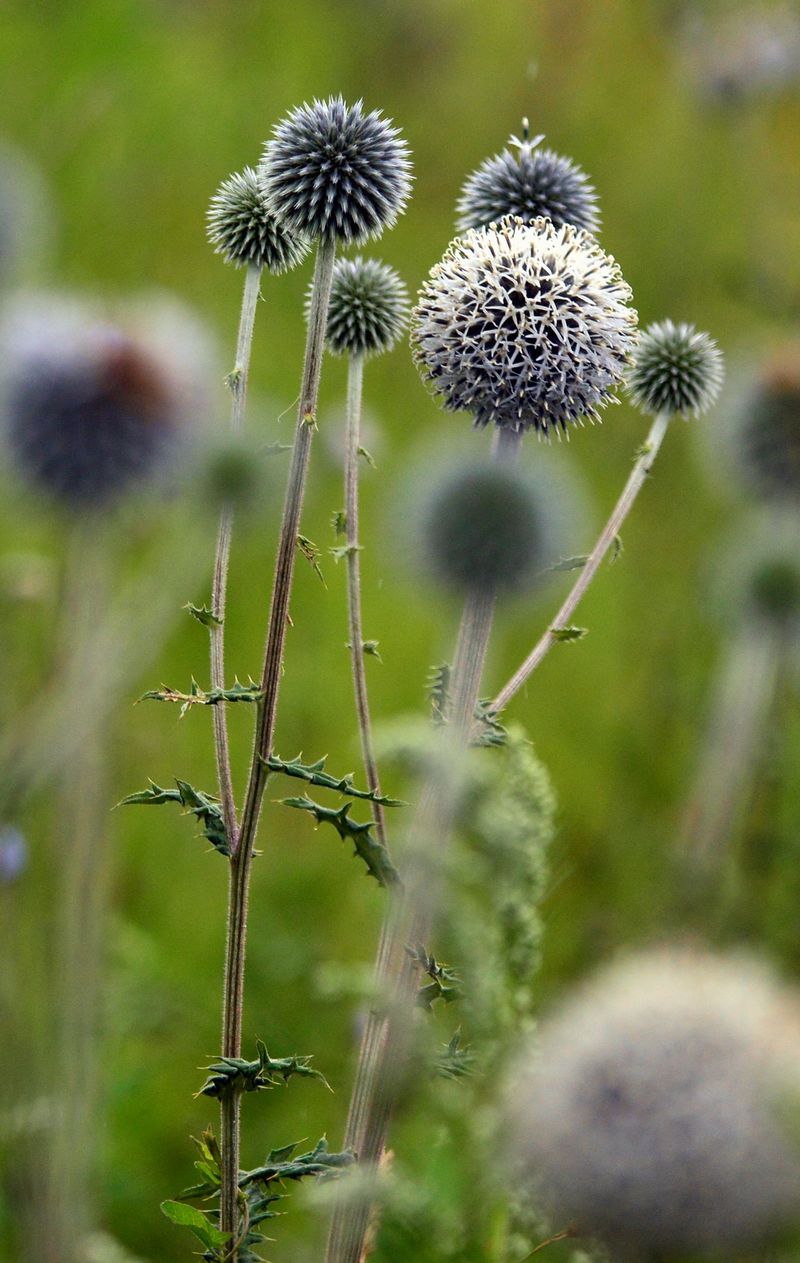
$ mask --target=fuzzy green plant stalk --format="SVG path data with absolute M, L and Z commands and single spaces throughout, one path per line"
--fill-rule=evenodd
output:
M 698 417 L 705 413 L 717 399 L 723 380 L 722 354 L 710 337 L 691 326 L 665 321 L 651 326 L 643 335 L 637 351 L 629 386 L 633 402 L 644 411 L 655 415 L 648 436 L 636 456 L 632 470 L 621 494 L 569 593 L 552 622 L 516 672 L 494 698 L 489 709 L 495 713 L 502 711 L 525 683 L 555 643 L 571 636 L 570 620 L 606 556 L 618 538 L 619 532 L 653 467 L 672 417 L 678 415 Z
M 229 902 L 223 1001 L 223 1057 L 239 1057 L 241 1052 L 244 978 L 250 875 L 261 804 L 268 773 L 265 761 L 271 753 L 275 724 L 298 535 L 316 415 L 328 304 L 335 253 L 335 240 L 320 242 L 317 255 L 296 428 L 280 530 L 256 720 L 254 748 L 238 834 L 231 848 Z M 223 1232 L 236 1233 L 240 1135 L 240 1093 L 233 1093 L 221 1102 L 221 1134 L 222 1174 L 220 1227 Z

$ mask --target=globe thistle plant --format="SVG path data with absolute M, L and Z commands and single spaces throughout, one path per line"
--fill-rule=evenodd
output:
M 191 337 L 184 340 L 174 322 L 166 344 L 136 329 L 110 323 L 82 303 L 50 298 L 19 302 L 8 314 L 4 338 L 3 420 L 7 445 L 15 467 L 31 484 L 71 509 L 90 510 L 106 507 L 164 468 L 191 415 L 193 401 L 189 384 L 199 373 Z M 151 311 L 149 321 L 153 332 L 160 324 Z
M 473 461 L 448 471 L 427 494 L 427 501 L 419 511 L 420 544 L 429 570 L 447 586 L 463 594 L 478 591 L 507 592 L 523 587 L 542 566 L 546 555 L 546 525 L 531 486 L 519 470 L 506 464 Z
M 785 1126 L 785 1109 L 800 1094 L 800 1023 L 796 999 L 787 997 L 761 968 L 728 959 L 664 952 L 649 953 L 609 969 L 569 998 L 539 1031 L 538 1048 L 530 1050 L 510 1088 L 514 1151 L 534 1195 L 542 1192 L 559 1222 L 571 1223 L 580 1234 L 599 1237 L 619 1252 L 665 1257 L 745 1250 L 770 1238 L 800 1210 L 798 1149 Z
M 208 239 L 217 252 L 236 267 L 250 265 L 277 275 L 296 266 L 306 257 L 310 243 L 279 220 L 269 207 L 261 178 L 253 169 L 246 167 L 239 173 L 235 173 L 222 183 L 210 203 L 207 218 Z
M 750 384 L 743 389 L 735 407 L 731 435 L 735 458 L 742 475 L 760 496 L 782 502 L 797 503 L 800 499 L 800 343 L 790 343 L 777 349 L 763 366 Z
M 326 333 L 326 346 L 334 355 L 369 356 L 390 350 L 402 335 L 408 317 L 409 305 L 406 287 L 394 270 L 377 260 L 357 258 L 337 260 L 334 268 Z
M 345 244 L 361 244 L 393 224 L 404 208 L 410 194 L 411 172 L 408 148 L 396 129 L 378 111 L 364 112 L 362 101 L 348 107 L 341 96 L 300 106 L 275 127 L 273 138 L 267 143 L 260 169 L 269 201 L 276 215 L 295 231 L 308 237 Z
M 666 320 L 650 326 L 643 334 L 636 351 L 634 366 L 627 384 L 634 404 L 646 413 L 690 416 L 699 417 L 708 411 L 717 400 L 724 378 L 724 363 L 721 351 L 707 333 L 697 331 L 693 325 Z
M 490 424 L 517 432 L 533 429 L 544 436 L 563 432 L 586 417 L 596 420 L 624 376 L 636 338 L 636 313 L 629 305 L 632 295 L 615 261 L 603 252 L 589 233 L 541 218 L 529 225 L 510 217 L 486 228 L 475 229 L 454 241 L 425 284 L 412 317 L 412 344 L 418 368 L 447 409 L 471 411 L 477 426 Z
M 549 149 L 538 148 L 543 137 L 528 139 L 526 119 L 523 140 L 511 137 L 508 146 L 500 153 L 487 159 L 468 178 L 463 187 L 457 206 L 457 228 L 460 233 L 487 226 L 510 215 L 530 224 L 540 217 L 549 218 L 556 228 L 566 224 L 594 233 L 599 226 L 597 195 L 586 174 L 573 162 Z

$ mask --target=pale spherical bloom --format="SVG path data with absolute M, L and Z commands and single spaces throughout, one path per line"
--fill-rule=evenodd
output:
M 535 1196 L 542 1196 L 561 1224 L 572 1224 L 582 1235 L 597 1236 L 624 1253 L 665 1256 L 745 1249 L 773 1235 L 798 1213 L 800 1153 L 786 1121 L 800 1098 L 800 1017 L 795 997 L 789 998 L 766 971 L 751 962 L 665 951 L 643 954 L 606 970 L 571 996 L 541 1028 L 538 1044 L 523 1060 L 510 1089 L 514 1151 Z
M 532 428 L 543 434 L 566 431 L 570 424 L 597 418 L 624 376 L 636 340 L 637 316 L 629 305 L 632 295 L 616 263 L 587 232 L 541 218 L 529 225 L 510 217 L 486 228 L 473 230 L 454 241 L 425 284 L 412 317 L 412 343 L 418 367 L 446 408 L 471 412 L 477 425 L 495 424 L 516 431 Z

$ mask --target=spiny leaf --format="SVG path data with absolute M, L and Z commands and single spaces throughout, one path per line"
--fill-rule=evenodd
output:
M 222 626 L 223 620 L 215 615 L 212 610 L 205 605 L 198 607 L 189 601 L 183 608 L 187 610 L 195 619 L 205 626 L 209 628 Z
M 437 1075 L 450 1079 L 462 1078 L 472 1074 L 475 1061 L 475 1056 L 471 1051 L 468 1045 L 461 1045 L 461 1032 L 460 1027 L 444 1047 L 442 1053 L 436 1060 L 434 1068 Z
M 256 1040 L 257 1060 L 250 1061 L 240 1058 L 221 1057 L 207 1068 L 208 1077 L 197 1094 L 219 1099 L 226 1098 L 238 1093 L 270 1089 L 294 1076 L 314 1078 L 329 1086 L 323 1075 L 310 1067 L 310 1058 L 294 1056 L 276 1059 L 270 1057 L 262 1041 Z
M 447 662 L 431 668 L 428 678 L 428 695 L 434 723 L 440 724 L 444 722 L 447 706 L 452 668 Z
M 327 755 L 314 763 L 306 764 L 302 763 L 300 754 L 290 761 L 285 761 L 275 754 L 262 761 L 269 770 L 305 781 L 318 787 L 329 789 L 351 798 L 372 801 L 388 807 L 403 806 L 404 802 L 371 791 L 358 789 L 353 785 L 352 772 L 338 779 L 324 771 Z
M 583 568 L 589 560 L 589 555 L 577 555 L 561 559 L 548 568 L 548 572 L 567 572 Z
M 181 704 L 180 717 L 184 716 L 189 708 L 195 705 L 217 705 L 223 702 L 241 702 L 256 703 L 263 697 L 263 691 L 259 685 L 251 679 L 248 684 L 242 684 L 237 678 L 231 688 L 204 690 L 192 679 L 189 693 L 184 693 L 163 685 L 161 689 L 147 691 L 139 700 L 154 700 Z
M 265 456 L 270 456 L 279 455 L 285 452 L 292 450 L 292 444 L 287 444 L 276 441 L 265 445 L 261 450 Z
M 476 702 L 475 713 L 476 728 L 473 732 L 471 744 L 477 747 L 501 747 L 506 745 L 508 740 L 508 732 L 491 709 L 491 702 L 485 698 Z
M 583 639 L 588 633 L 588 629 L 575 626 L 565 626 L 550 629 L 550 634 L 554 640 L 565 643 L 573 642 Z
M 220 853 L 228 857 L 231 853 L 219 800 L 195 788 L 187 782 L 176 779 L 176 789 L 163 788 L 151 781 L 148 789 L 131 794 L 122 800 L 118 805 L 159 805 L 170 802 L 176 802 L 186 808 L 188 813 L 197 817 L 203 827 L 203 834 Z
M 364 459 L 369 466 L 373 468 L 377 468 L 376 463 L 372 456 L 366 448 L 359 445 L 357 454 Z
M 618 534 L 615 535 L 612 547 L 612 552 L 609 564 L 614 564 L 618 559 L 624 550 L 623 542 L 621 536 Z
M 319 564 L 319 558 L 321 555 L 321 551 L 317 545 L 308 538 L 301 534 L 297 534 L 297 546 L 299 550 L 309 563 L 325 588 L 326 586 L 325 579 Z
M 284 805 L 307 812 L 313 816 L 317 823 L 330 823 L 343 839 L 352 841 L 356 855 L 363 860 L 369 872 L 381 886 L 390 888 L 400 883 L 399 875 L 391 861 L 385 847 L 372 835 L 372 822 L 360 823 L 348 815 L 348 802 L 337 810 L 321 806 L 306 796 L 280 800 Z
M 240 1175 L 240 1187 L 245 1188 L 254 1182 L 266 1186 L 275 1181 L 298 1180 L 311 1176 L 323 1176 L 338 1172 L 354 1164 L 356 1155 L 350 1150 L 334 1154 L 329 1151 L 327 1140 L 323 1136 L 310 1152 L 293 1157 L 298 1144 L 293 1144 L 271 1152 L 261 1166 Z
M 375 658 L 380 662 L 383 662 L 378 647 L 380 642 L 376 640 L 364 640 L 362 643 L 362 650 L 364 654 Z
M 331 521 L 332 527 L 336 536 L 340 536 L 345 534 L 347 529 L 347 516 L 345 510 L 337 510 L 332 514 Z
M 429 1012 L 437 998 L 449 1003 L 459 999 L 462 995 L 461 979 L 453 969 L 436 960 L 420 943 L 413 947 L 406 945 L 405 951 L 422 972 L 428 976 L 431 981 L 419 989 L 417 995 L 417 1003 Z
M 222 1231 L 211 1223 L 207 1215 L 198 1209 L 183 1202 L 167 1200 L 161 1203 L 161 1209 L 164 1215 L 174 1223 L 188 1228 L 201 1242 L 207 1249 L 212 1250 L 228 1241 L 231 1234 Z
M 335 546 L 328 547 L 328 552 L 333 558 L 337 564 L 341 560 L 353 555 L 357 552 L 362 550 L 362 546 L 357 544 L 344 544 Z

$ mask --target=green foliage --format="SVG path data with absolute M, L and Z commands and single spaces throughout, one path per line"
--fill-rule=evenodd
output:
M 223 620 L 216 616 L 205 604 L 199 607 L 190 602 L 183 606 L 196 620 L 209 629 L 222 626 Z
M 223 1232 L 212 1223 L 208 1213 L 182 1202 L 167 1200 L 161 1203 L 161 1210 L 170 1221 L 178 1225 L 187 1227 L 207 1249 L 216 1252 L 211 1256 L 217 1258 L 216 1248 L 226 1243 L 230 1238 L 230 1234 Z
M 207 690 L 203 690 L 196 681 L 192 679 L 189 693 L 184 693 L 162 685 L 161 689 L 147 691 L 141 696 L 140 701 L 153 700 L 180 704 L 180 716 L 183 717 L 190 708 L 196 705 L 217 705 L 224 702 L 233 703 L 241 702 L 256 703 L 263 697 L 263 691 L 257 683 L 251 679 L 248 684 L 243 684 L 237 679 L 232 687 Z
M 257 1057 L 253 1062 L 240 1058 L 220 1057 L 207 1068 L 208 1077 L 196 1095 L 220 1099 L 227 1098 L 237 1093 L 246 1093 L 271 1089 L 286 1082 L 294 1076 L 318 1079 L 328 1086 L 324 1076 L 310 1066 L 310 1058 L 293 1056 L 277 1059 L 270 1057 L 263 1041 L 256 1040 Z
M 413 947 L 406 945 L 406 952 L 422 972 L 431 980 L 419 989 L 417 995 L 417 1003 L 428 1012 L 438 998 L 448 1003 L 458 1000 L 462 996 L 461 979 L 453 969 L 436 960 L 423 946 L 419 944 Z
M 289 777 L 301 779 L 317 787 L 329 789 L 349 798 L 372 801 L 388 807 L 395 807 L 405 805 L 401 800 L 366 790 L 357 789 L 353 783 L 353 774 L 349 773 L 342 777 L 337 778 L 325 772 L 326 756 L 314 763 L 308 764 L 302 763 L 302 754 L 289 761 L 282 760 L 279 756 L 273 755 L 264 760 L 264 765 L 272 772 L 281 773 Z
M 374 835 L 372 822 L 358 822 L 348 814 L 349 803 L 344 803 L 340 809 L 327 808 L 304 796 L 279 800 L 283 805 L 307 812 L 312 815 L 318 824 L 325 823 L 331 824 L 345 841 L 349 839 L 354 844 L 354 852 L 365 864 L 368 872 L 381 886 L 389 888 L 398 885 L 400 881 L 399 875 L 382 843 Z
M 299 551 L 308 562 L 324 587 L 327 586 L 319 563 L 319 559 L 322 554 L 320 548 L 311 540 L 302 534 L 298 534 L 297 539 L 297 546 Z
M 466 1077 L 473 1073 L 476 1058 L 470 1047 L 462 1044 L 462 1037 L 460 1027 L 454 1033 L 435 1062 L 435 1073 L 441 1077 L 448 1079 L 458 1079 Z
M 187 782 L 176 779 L 176 789 L 163 788 L 151 781 L 148 789 L 134 793 L 123 799 L 119 805 L 159 805 L 175 801 L 187 809 L 187 814 L 194 815 L 203 826 L 203 834 L 217 851 L 226 856 L 230 856 L 231 852 L 220 804 L 218 799 L 194 788 Z
M 575 642 L 584 638 L 588 633 L 588 629 L 575 626 L 565 626 L 550 629 L 550 635 L 554 640 L 565 643 Z

